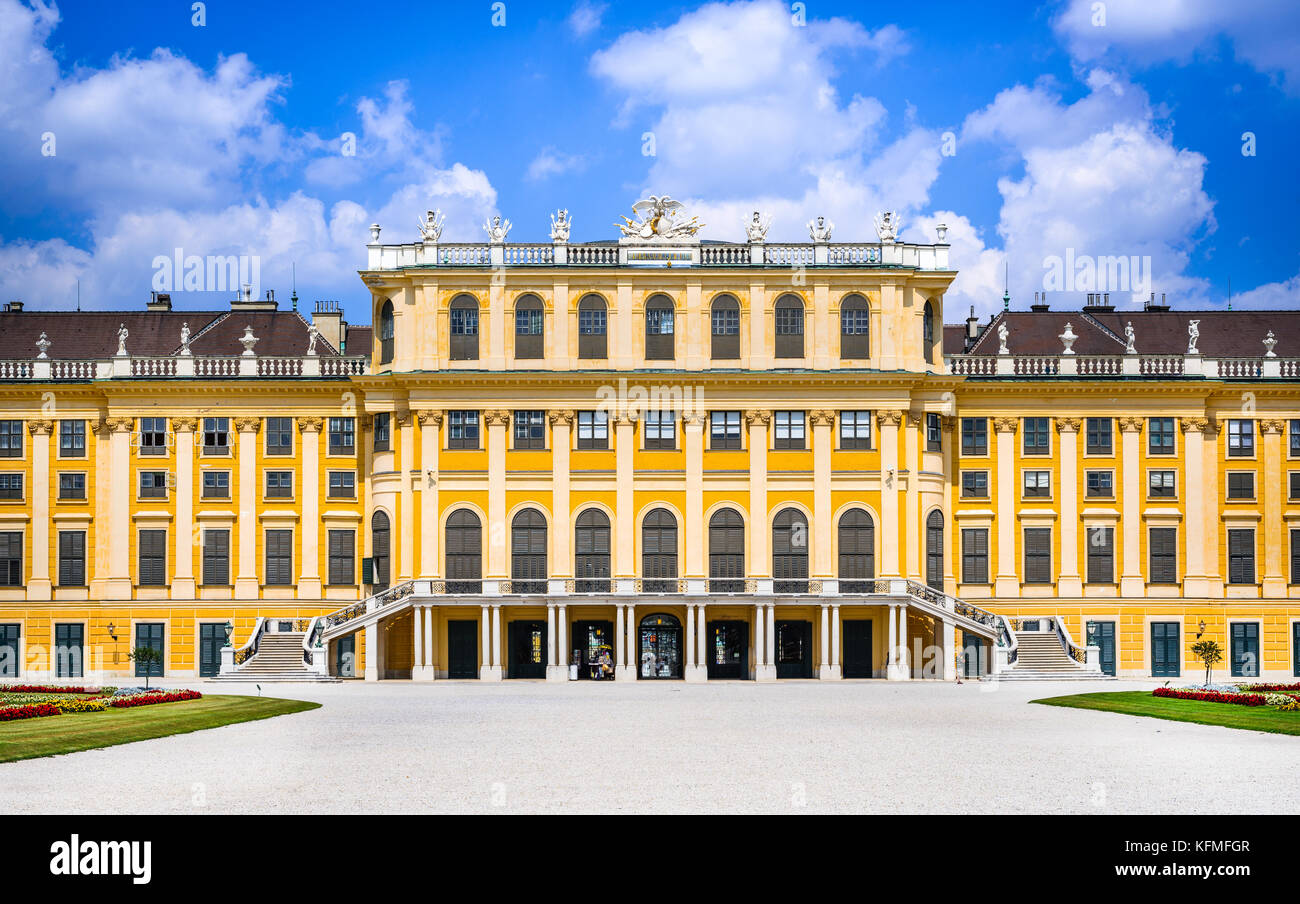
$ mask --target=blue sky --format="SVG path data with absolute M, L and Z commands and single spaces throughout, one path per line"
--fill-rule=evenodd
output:
M 958 280 L 949 295 L 948 319 L 999 308 L 1006 265 L 1017 307 L 1043 286 L 1046 258 L 1071 254 L 1149 257 L 1152 289 L 1181 307 L 1222 307 L 1230 278 L 1237 305 L 1300 308 L 1300 227 L 1297 222 L 1300 8 L 1285 2 L 1108 0 L 1101 22 L 1093 0 L 1016 4 L 880 4 L 747 2 L 704 4 L 505 2 L 503 26 L 491 2 L 425 4 L 410 8 L 321 1 L 297 10 L 229 0 L 207 2 L 200 27 L 188 2 L 42 3 L 0 0 L 0 293 L 38 308 L 71 308 L 79 279 L 85 308 L 136 307 L 146 299 L 158 254 L 255 254 L 262 286 L 287 299 L 293 265 L 302 299 L 340 298 L 355 321 L 367 319 L 367 294 L 358 277 L 369 222 L 381 222 L 386 241 L 414 241 L 416 216 L 434 206 L 447 212 L 446 240 L 480 240 L 484 218 L 497 212 L 514 222 L 511 240 L 547 240 L 548 214 L 562 205 L 573 213 L 575 242 L 615 237 L 614 222 L 644 193 L 672 194 L 701 216 L 706 238 L 739 239 L 749 210 L 772 213 L 771 239 L 807 240 L 806 221 L 821 213 L 836 222 L 836 241 L 873 240 L 876 211 L 897 209 L 909 240 L 933 241 L 935 223 L 947 223 Z M 223 305 L 229 293 L 173 293 L 180 307 Z M 356 156 L 340 153 L 345 132 L 357 136 Z M 1243 155 L 1243 133 L 1254 134 L 1254 155 Z M 1067 294 L 1050 299 L 1059 308 L 1082 300 Z

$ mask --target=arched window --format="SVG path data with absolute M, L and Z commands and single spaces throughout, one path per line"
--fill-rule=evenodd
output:
M 390 520 L 385 512 L 377 510 L 372 517 L 372 589 L 377 593 L 388 588 L 390 583 Z
M 447 522 L 445 549 L 447 589 L 449 593 L 480 593 L 482 589 L 481 581 L 482 571 L 482 538 L 481 523 L 475 512 L 461 508 L 450 515 Z
M 644 592 L 674 592 L 678 575 L 677 548 L 677 523 L 673 513 L 661 508 L 648 512 L 643 521 L 642 554 L 642 568 L 643 588 Z
M 539 359 L 544 357 L 544 307 L 541 299 L 534 295 L 522 295 L 515 303 L 515 359 Z
M 711 307 L 712 339 L 711 358 L 725 360 L 741 358 L 740 343 L 740 309 L 738 301 L 731 295 L 721 295 L 714 300 Z
M 934 363 L 935 328 L 933 304 L 928 300 L 924 305 L 922 317 L 922 340 L 924 357 L 927 363 Z
M 846 297 L 841 303 L 840 309 L 841 331 L 841 359 L 864 359 L 870 357 L 869 344 L 869 324 L 870 314 L 867 302 L 861 295 L 854 294 Z
M 547 532 L 545 519 L 541 513 L 534 509 L 525 509 L 516 514 L 511 523 L 511 569 L 512 589 L 513 593 L 545 593 L 547 589 Z
M 928 517 L 926 523 L 926 576 L 927 584 L 932 588 L 941 592 L 944 590 L 944 563 L 943 558 L 944 536 L 944 519 L 941 511 L 935 509 Z
M 479 360 L 479 305 L 474 297 L 467 295 L 459 295 L 450 303 L 450 360 Z
M 575 529 L 575 592 L 586 593 L 610 592 L 611 587 L 610 540 L 610 522 L 604 512 L 598 509 L 588 509 L 578 516 Z
M 608 357 L 607 346 L 607 305 L 601 297 L 594 295 L 587 295 L 580 302 L 578 311 L 579 359 L 603 359 Z
M 380 364 L 392 363 L 394 355 L 394 336 L 395 332 L 394 309 L 391 300 L 385 300 L 380 309 L 378 336 L 380 343 Z
M 804 354 L 804 306 L 801 299 L 793 295 L 783 295 L 775 304 L 775 358 L 802 358 Z
M 674 356 L 674 319 L 675 311 L 672 299 L 663 295 L 655 295 L 649 299 L 646 306 L 645 353 L 646 360 L 672 360 Z
M 875 577 L 874 546 L 874 523 L 870 514 L 862 509 L 850 509 L 841 516 L 838 527 L 838 570 L 840 593 L 870 593 L 874 588 L 871 583 Z
M 709 561 L 710 575 L 709 588 L 711 592 L 743 592 L 745 573 L 744 550 L 744 527 L 742 517 L 733 509 L 720 509 L 711 517 L 709 525 Z
M 781 593 L 803 593 L 808 591 L 808 550 L 809 536 L 807 520 L 800 510 L 788 508 L 778 513 L 773 522 L 772 533 L 772 544 L 774 591 Z

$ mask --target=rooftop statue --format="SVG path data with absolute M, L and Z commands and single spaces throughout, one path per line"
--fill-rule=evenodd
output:
M 509 220 L 503 220 L 499 215 L 494 217 L 489 221 L 485 221 L 484 228 L 488 235 L 490 242 L 496 244 L 504 243 L 507 235 L 512 225 Z
M 771 217 L 765 219 L 759 211 L 754 211 L 751 219 L 745 226 L 748 241 L 752 243 L 764 243 L 766 234 L 771 224 Z
M 635 221 L 623 216 L 624 224 L 616 224 L 625 238 L 653 241 L 665 241 L 695 236 L 704 224 L 698 222 L 697 217 L 692 217 L 688 220 L 679 220 L 679 214 L 684 208 L 683 204 L 666 196 L 652 196 L 631 206 L 640 219 Z
M 810 236 L 814 242 L 830 242 L 834 226 L 833 222 L 829 221 L 824 216 L 818 216 L 815 221 L 810 221 L 807 225 L 810 231 Z
M 1199 351 L 1197 347 L 1197 341 L 1199 337 L 1199 320 L 1190 320 L 1188 327 L 1189 340 L 1186 354 L 1191 355 L 1200 355 Z
M 896 242 L 901 226 L 901 218 L 892 210 L 876 214 L 874 223 L 881 242 L 891 244 Z
M 568 242 L 569 239 L 572 221 L 568 214 L 567 209 L 560 209 L 556 213 L 551 215 L 551 229 L 550 236 L 553 242 Z
M 429 243 L 437 243 L 440 238 L 445 218 L 440 210 L 435 209 L 426 212 L 425 218 L 418 220 L 419 230 L 423 241 Z
M 1009 335 L 1009 330 L 1005 320 L 999 324 L 997 332 L 999 343 L 999 348 L 998 355 L 1004 355 L 1009 354 L 1009 349 L 1007 343 Z
M 1126 345 L 1125 354 L 1136 354 L 1135 341 L 1135 332 L 1130 320 L 1126 326 L 1124 331 L 1126 340 Z

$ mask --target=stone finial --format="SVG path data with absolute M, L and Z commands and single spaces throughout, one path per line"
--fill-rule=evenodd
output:
M 1067 322 L 1063 332 L 1058 337 L 1063 343 L 1064 346 L 1063 355 L 1074 355 L 1073 344 L 1079 337 L 1073 332 L 1071 323 Z
M 946 244 L 946 236 L 948 228 L 944 222 L 936 225 L 937 240 L 939 244 Z
M 42 359 L 48 358 L 47 350 L 53 344 L 48 340 L 46 332 L 42 331 L 39 338 L 35 344 L 39 351 L 37 358 Z
M 379 224 L 375 223 L 370 225 L 371 241 L 372 244 L 378 244 L 381 231 L 381 227 Z
M 1266 349 L 1265 358 L 1273 358 L 1277 357 L 1274 349 L 1277 343 L 1273 332 L 1269 330 L 1265 339 L 1262 342 Z
M 238 340 L 244 346 L 243 357 L 255 357 L 254 347 L 259 340 L 259 337 L 254 337 L 251 325 L 246 325 L 243 336 Z

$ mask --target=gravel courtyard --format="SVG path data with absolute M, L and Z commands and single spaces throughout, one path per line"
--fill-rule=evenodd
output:
M 1300 738 L 1029 704 L 1030 699 L 1067 693 L 1151 688 L 1151 682 L 987 684 L 853 682 L 568 684 L 441 682 L 264 686 L 265 694 L 320 701 L 319 710 L 94 751 L 0 765 L 0 811 L 102 813 L 688 812 L 1155 813 L 1300 812 L 1300 784 L 1290 780 L 1300 762 Z M 253 686 L 188 683 L 208 693 L 257 693 Z

